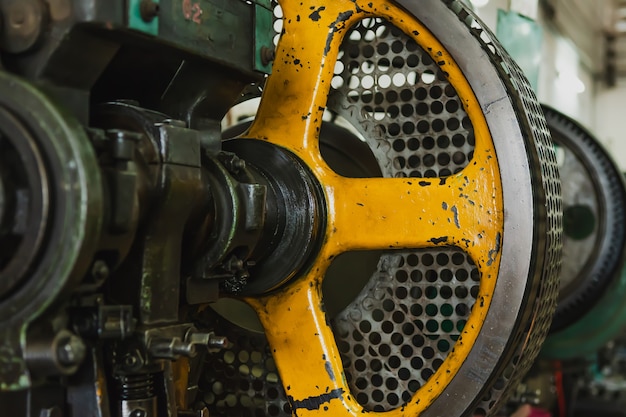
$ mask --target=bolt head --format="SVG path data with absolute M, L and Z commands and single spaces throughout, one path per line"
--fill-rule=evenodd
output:
M 97 281 L 104 281 L 109 275 L 109 270 L 108 266 L 105 262 L 101 260 L 98 260 L 94 262 L 91 272 L 93 278 Z
M 61 340 L 58 345 L 57 350 L 57 359 L 62 365 L 70 367 L 80 364 L 86 355 L 86 348 L 82 340 L 78 336 L 72 335 Z
M 158 16 L 159 12 L 159 4 L 152 0 L 142 0 L 140 4 L 140 13 L 141 17 L 144 22 L 148 23 Z
M 135 409 L 130 413 L 130 417 L 146 417 L 147 415 L 146 411 L 143 409 Z

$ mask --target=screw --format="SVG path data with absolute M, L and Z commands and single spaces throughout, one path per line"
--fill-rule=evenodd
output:
M 135 409 L 130 413 L 130 417 L 146 417 L 147 414 L 145 410 L 143 409 Z
M 235 155 L 231 155 L 230 158 L 229 158 L 224 161 L 226 167 L 231 173 L 235 174 L 242 170 L 246 169 L 246 165 L 245 161 L 239 158 Z
M 224 266 L 225 270 L 229 271 L 230 272 L 238 272 L 244 270 L 244 266 L 245 266 L 244 262 L 235 255 L 233 255 L 225 262 Z
M 91 270 L 91 274 L 95 282 L 102 282 L 108 278 L 110 272 L 108 266 L 104 261 L 100 260 L 96 260 L 93 265 Z
M 137 364 L 138 360 L 137 357 L 131 354 L 129 354 L 125 356 L 124 361 L 125 365 L 129 367 L 132 367 Z
M 140 4 L 140 14 L 143 21 L 147 23 L 151 22 L 154 18 L 158 16 L 159 12 L 159 4 L 152 0 L 142 0 Z
M 261 49 L 261 61 L 264 66 L 268 65 L 269 64 L 275 59 L 275 50 L 264 45 Z
M 60 364 L 69 367 L 75 366 L 81 363 L 85 356 L 86 352 L 86 348 L 82 340 L 78 336 L 72 335 L 64 338 L 59 343 L 57 349 L 57 358 Z
M 230 344 L 229 340 L 225 337 L 224 336 L 220 336 L 210 335 L 208 343 L 208 347 L 211 349 L 223 349 L 227 348 L 231 345 Z
M 144 360 L 141 352 L 136 348 L 131 351 L 126 352 L 123 356 L 124 367 L 125 366 L 127 370 L 132 370 L 136 369 L 140 367 L 144 364 Z

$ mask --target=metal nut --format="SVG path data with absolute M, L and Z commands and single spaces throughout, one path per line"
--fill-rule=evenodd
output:
M 69 367 L 75 366 L 81 363 L 85 356 L 86 352 L 86 348 L 82 340 L 78 336 L 72 335 L 61 340 L 57 347 L 57 360 L 63 365 Z
M 140 13 L 141 17 L 144 22 L 148 23 L 154 20 L 158 16 L 159 12 L 159 4 L 152 0 L 142 0 L 140 4 Z

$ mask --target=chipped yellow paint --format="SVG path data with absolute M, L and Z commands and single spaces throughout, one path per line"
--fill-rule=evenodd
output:
M 272 73 L 266 85 L 257 117 L 246 136 L 267 141 L 286 148 L 301 158 L 310 168 L 324 189 L 328 215 L 324 242 L 311 268 L 278 291 L 266 296 L 247 300 L 256 310 L 263 324 L 286 392 L 299 417 L 316 415 L 353 416 L 364 413 L 391 416 L 418 416 L 439 396 L 455 375 L 474 344 L 491 302 L 499 269 L 503 226 L 503 208 L 500 177 L 493 143 L 483 113 L 469 84 L 450 55 L 430 32 L 412 17 L 389 1 L 335 0 L 326 1 L 300 0 L 283 0 L 284 30 L 279 43 Z M 326 270 L 334 257 L 346 251 L 369 249 L 392 249 L 433 247 L 439 245 L 458 246 L 471 255 L 482 275 L 478 300 L 469 317 L 463 333 L 441 366 L 405 406 L 383 413 L 366 412 L 355 400 L 346 382 L 337 346 L 323 309 L 321 283 Z M 318 145 L 318 135 L 340 44 L 347 30 L 361 18 L 380 17 L 392 22 L 431 54 L 449 76 L 474 126 L 476 145 L 472 162 L 461 172 L 445 179 L 382 178 L 364 179 L 344 178 L 333 172 L 322 159 Z
M 189 408 L 188 387 L 189 383 L 190 363 L 189 359 L 185 357 L 182 357 L 177 360 L 172 362 L 172 371 L 174 384 L 174 388 L 177 408 L 181 410 L 185 410 Z

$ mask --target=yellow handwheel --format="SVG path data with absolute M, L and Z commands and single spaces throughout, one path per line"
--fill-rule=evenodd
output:
M 272 359 L 255 360 L 257 368 L 275 362 L 284 394 L 275 389 L 258 408 L 261 415 L 316 415 L 351 416 L 383 413 L 390 416 L 459 416 L 475 410 L 488 413 L 495 409 L 507 388 L 528 369 L 548 331 L 555 305 L 561 241 L 560 187 L 554 154 L 542 112 L 521 72 L 471 13 L 456 1 L 281 0 L 282 28 L 271 75 L 266 82 L 256 120 L 243 136 L 280 148 L 307 170 L 321 193 L 320 213 L 313 222 L 322 236 L 301 266 L 275 282 L 271 290 L 244 298 L 260 316 Z M 351 178 L 337 174 L 320 150 L 320 132 L 327 107 L 349 122 L 369 147 L 383 177 Z M 377 270 L 354 300 L 331 318 L 325 312 L 323 289 L 325 275 L 333 260 L 345 252 L 383 250 Z M 217 401 L 215 396 L 235 386 L 227 384 L 207 395 L 207 404 L 228 414 L 229 407 L 253 408 L 264 399 Z M 244 390 L 263 391 L 250 386 L 268 375 L 267 369 L 249 371 L 250 351 L 223 357 L 228 365 L 240 363 L 253 380 Z M 284 407 L 267 405 L 284 397 L 289 401 Z

